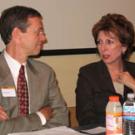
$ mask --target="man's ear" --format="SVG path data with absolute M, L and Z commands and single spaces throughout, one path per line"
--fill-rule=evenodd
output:
M 17 42 L 21 40 L 20 39 L 21 36 L 20 36 L 22 32 L 21 31 L 19 28 L 15 27 L 12 32 L 12 39 Z
M 15 27 L 12 32 L 12 38 L 18 39 L 17 38 L 19 37 L 21 30 L 19 28 Z

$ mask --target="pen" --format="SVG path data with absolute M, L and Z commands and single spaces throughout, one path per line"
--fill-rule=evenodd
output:
M 81 130 L 79 130 L 79 132 L 84 134 L 91 135 L 93 135 L 89 133 Z

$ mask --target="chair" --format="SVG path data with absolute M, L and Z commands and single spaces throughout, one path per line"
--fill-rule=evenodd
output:
M 68 107 L 69 113 L 69 119 L 70 123 L 69 123 L 71 128 L 75 128 L 78 127 L 78 122 L 76 118 L 76 107 L 72 106 L 74 107 Z

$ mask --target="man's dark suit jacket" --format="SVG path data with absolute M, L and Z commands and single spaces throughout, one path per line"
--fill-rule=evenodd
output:
M 121 103 L 123 103 L 126 99 L 126 97 L 127 93 L 132 92 L 134 92 L 132 90 L 125 86 L 124 87 L 124 97 L 123 97 L 115 91 L 110 75 L 107 69 L 107 68 L 103 62 L 104 61 L 100 61 L 90 64 L 89 64 L 81 68 L 80 69 L 79 76 L 77 84 L 76 93 L 76 106 L 77 118 L 80 126 L 81 125 L 88 125 L 93 123 L 98 124 L 105 125 L 105 109 L 108 101 L 108 97 L 111 95 L 118 95 L 120 98 Z M 127 70 L 134 78 L 135 76 L 135 63 L 128 62 L 124 62 L 124 67 L 126 72 Z

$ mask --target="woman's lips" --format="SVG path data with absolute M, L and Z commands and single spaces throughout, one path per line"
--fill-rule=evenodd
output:
M 111 56 L 109 54 L 106 54 L 102 55 L 103 59 L 107 59 Z

